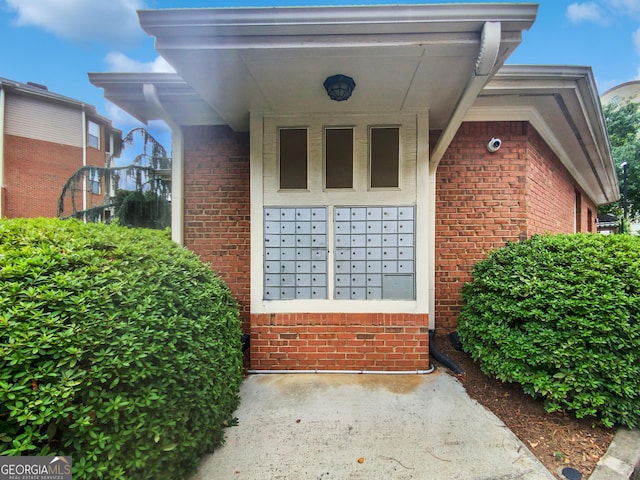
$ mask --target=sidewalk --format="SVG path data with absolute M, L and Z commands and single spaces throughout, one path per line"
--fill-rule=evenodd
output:
M 242 403 L 236 414 L 240 424 L 225 431 L 226 444 L 204 459 L 192 480 L 317 480 L 390 480 L 395 479 L 462 480 L 488 480 L 511 479 L 546 480 L 555 478 L 515 435 L 492 413 L 470 398 L 457 380 L 443 371 L 426 375 L 273 374 L 248 376 L 241 388 Z

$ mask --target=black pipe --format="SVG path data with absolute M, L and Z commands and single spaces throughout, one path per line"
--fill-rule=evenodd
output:
M 464 373 L 463 369 L 459 366 L 455 362 L 440 351 L 437 347 L 435 340 L 435 330 L 431 329 L 429 332 L 429 353 L 434 359 L 447 368 L 448 368 L 458 375 Z
M 250 346 L 250 335 L 248 334 L 242 334 L 241 337 L 242 352 L 244 353 Z

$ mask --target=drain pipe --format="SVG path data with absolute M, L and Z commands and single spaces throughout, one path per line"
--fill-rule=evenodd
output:
M 429 329 L 429 354 L 437 361 L 457 374 L 461 374 L 464 373 L 463 369 L 454 361 L 439 350 L 435 341 L 435 329 Z
M 425 370 L 392 371 L 360 370 L 324 370 L 319 369 L 297 370 L 247 370 L 247 373 L 252 374 L 361 374 L 390 375 L 416 375 L 430 374 L 435 371 L 435 366 L 432 365 L 429 369 Z

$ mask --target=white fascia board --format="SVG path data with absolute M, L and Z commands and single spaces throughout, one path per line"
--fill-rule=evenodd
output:
M 509 30 L 521 31 L 530 28 L 537 14 L 537 4 L 524 4 L 507 3 L 503 4 L 453 4 L 299 7 L 178 9 L 164 10 L 143 10 L 138 12 L 141 26 L 149 34 L 169 42 L 177 37 L 192 38 L 202 37 L 303 35 L 309 37 L 319 35 L 374 35 L 418 33 L 446 33 L 479 32 L 486 21 L 501 22 Z

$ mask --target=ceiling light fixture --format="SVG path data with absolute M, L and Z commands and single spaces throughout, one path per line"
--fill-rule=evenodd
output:
M 342 74 L 339 74 L 328 77 L 323 84 L 328 95 L 332 100 L 339 101 L 345 101 L 350 97 L 356 85 L 354 80 L 350 77 Z

